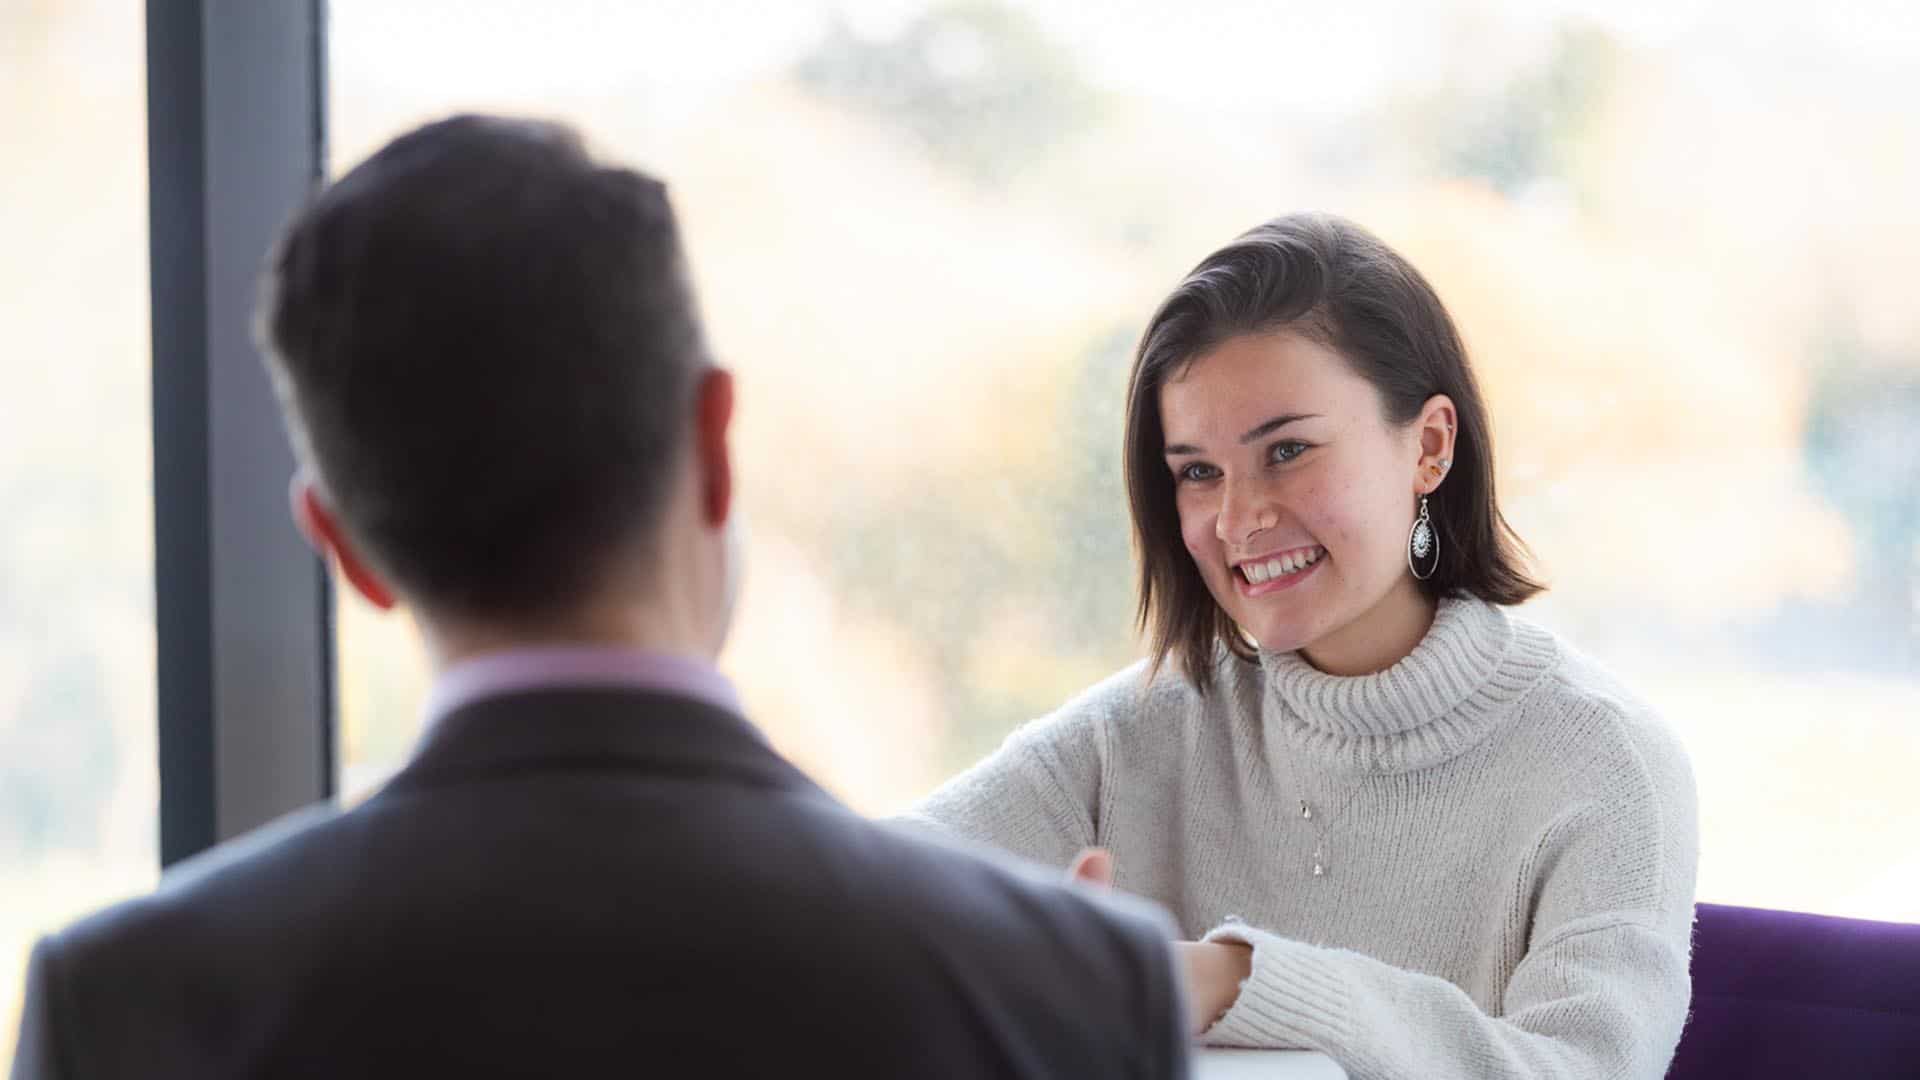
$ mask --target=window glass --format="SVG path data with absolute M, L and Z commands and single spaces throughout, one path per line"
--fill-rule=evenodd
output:
M 27 953 L 36 937 L 114 899 L 146 889 L 157 879 L 157 785 L 152 579 L 152 510 L 144 45 L 140 6 L 123 0 L 0 3 L 0 324 L 0 1061 L 11 1060 Z
M 1300 207 L 1339 211 L 1378 231 L 1428 273 L 1464 328 L 1495 416 L 1504 505 L 1554 586 L 1524 611 L 1595 654 L 1674 723 L 1692 751 L 1703 802 L 1703 899 L 1920 921 L 1920 805 L 1909 776 L 1920 755 L 1920 312 L 1909 296 L 1920 271 L 1919 22 L 1901 2 L 1776 6 L 1510 1 L 1276 7 L 1257 3 L 409 3 L 339 0 L 332 5 L 332 128 L 336 170 L 411 124 L 465 108 L 535 113 L 574 121 L 604 150 L 663 175 L 674 187 L 715 342 L 740 379 L 739 452 L 752 528 L 745 602 L 723 663 L 774 742 L 860 810 L 896 810 L 1077 690 L 1139 656 L 1119 455 L 1121 394 L 1132 344 L 1159 297 L 1201 256 L 1257 221 Z M 345 603 L 341 640 L 346 786 L 364 791 L 410 748 L 425 677 L 404 625 Z

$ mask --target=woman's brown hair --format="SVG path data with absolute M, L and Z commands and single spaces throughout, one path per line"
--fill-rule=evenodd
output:
M 1432 498 L 1431 511 L 1442 540 L 1438 567 L 1420 586 L 1430 596 L 1471 595 L 1496 604 L 1518 604 L 1545 588 L 1528 569 L 1524 545 L 1504 518 L 1496 500 L 1488 415 L 1459 334 L 1434 289 L 1409 262 L 1368 231 L 1342 217 L 1302 212 L 1263 223 L 1207 257 L 1188 274 L 1156 311 L 1141 338 L 1129 381 L 1125 430 L 1125 474 L 1139 564 L 1139 626 L 1149 633 L 1155 670 L 1171 655 L 1199 692 L 1207 692 L 1220 646 L 1251 659 L 1254 648 L 1209 592 L 1182 541 L 1172 479 L 1164 465 L 1159 387 L 1203 354 L 1234 337 L 1288 330 L 1337 352 L 1378 391 L 1386 421 L 1397 426 L 1413 423 L 1430 397 L 1445 393 L 1455 405 L 1458 429 L 1445 493 Z

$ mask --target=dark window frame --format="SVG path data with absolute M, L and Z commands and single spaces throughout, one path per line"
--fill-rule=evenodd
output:
M 294 466 L 267 377 L 252 346 L 250 329 L 258 272 L 274 234 L 324 177 L 326 164 L 325 0 L 149 0 L 146 10 L 155 522 L 155 611 L 160 790 L 160 855 L 165 867 L 294 809 L 335 795 L 334 639 L 331 589 L 323 565 L 297 534 L 288 513 L 287 484 Z

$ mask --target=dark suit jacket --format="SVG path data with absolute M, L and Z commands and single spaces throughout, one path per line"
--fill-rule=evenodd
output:
M 738 716 L 682 698 L 627 690 L 551 690 L 481 701 L 440 721 L 409 766 L 359 808 L 307 810 L 175 867 L 155 894 L 111 908 L 39 943 L 31 962 L 14 1078 L 512 1076 L 1166 1077 L 1186 1074 L 1184 1020 L 1168 947 L 1169 929 L 1148 907 L 1055 884 L 1055 875 L 859 819 L 808 781 Z

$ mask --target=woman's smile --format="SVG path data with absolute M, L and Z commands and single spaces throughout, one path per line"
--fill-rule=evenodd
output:
M 1327 553 L 1323 547 L 1311 545 L 1260 555 L 1234 563 L 1232 569 L 1237 589 L 1243 597 L 1254 598 L 1288 589 L 1306 580 L 1318 567 Z

